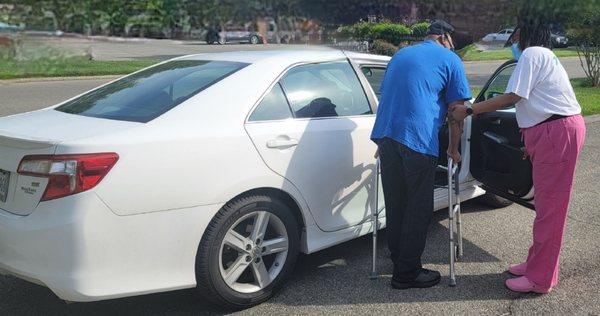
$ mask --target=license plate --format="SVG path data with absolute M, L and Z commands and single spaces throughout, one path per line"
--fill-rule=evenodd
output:
M 0 170 L 0 201 L 2 202 L 6 202 L 7 197 L 8 193 L 10 174 L 10 172 L 6 171 Z

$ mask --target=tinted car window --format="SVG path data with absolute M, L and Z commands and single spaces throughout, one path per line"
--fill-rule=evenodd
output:
M 504 93 L 508 85 L 509 80 L 515 68 L 516 64 L 511 64 L 502 70 L 493 78 L 484 94 L 484 99 L 486 100 L 491 98 L 497 95 Z
M 342 61 L 298 66 L 289 71 L 281 81 L 283 87 L 290 103 L 294 116 L 298 118 L 306 118 L 348 116 L 371 114 L 372 112 L 363 89 L 354 71 L 348 62 Z
M 290 118 L 292 117 L 291 111 L 285 96 L 279 83 L 278 82 L 271 90 L 263 99 L 254 111 L 250 117 L 248 121 L 259 121 L 278 120 Z
M 158 65 L 124 78 L 83 95 L 60 106 L 56 110 L 68 113 L 101 118 L 139 122 L 147 122 L 161 115 L 189 98 L 247 65 L 243 63 L 220 61 L 178 60 Z
M 382 84 L 386 69 L 387 68 L 381 67 L 372 67 L 366 66 L 361 68 L 362 71 L 372 88 L 378 99 L 380 96 L 381 84 Z

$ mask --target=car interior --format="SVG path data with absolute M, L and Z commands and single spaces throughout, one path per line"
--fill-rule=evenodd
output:
M 478 115 L 472 119 L 471 148 L 470 171 L 475 178 L 489 187 L 520 197 L 527 195 L 533 186 L 530 160 L 525 158 L 524 144 L 516 118 L 515 112 L 510 108 Z M 477 98 L 475 102 L 480 102 L 493 97 L 504 92 L 515 66 L 515 61 L 509 61 L 499 68 Z

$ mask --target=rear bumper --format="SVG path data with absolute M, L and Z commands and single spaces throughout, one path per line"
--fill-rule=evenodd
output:
M 28 216 L 18 216 L 0 210 L 0 270 L 5 274 L 11 274 L 23 279 L 46 286 L 62 299 L 70 301 L 92 301 L 192 287 L 196 286 L 195 271 L 195 258 L 199 242 L 206 227 L 221 205 L 204 206 L 168 211 L 128 216 L 119 216 L 112 213 L 92 191 L 39 204 L 35 212 Z

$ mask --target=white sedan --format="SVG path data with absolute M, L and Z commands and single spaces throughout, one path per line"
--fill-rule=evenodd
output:
M 377 195 L 383 210 L 383 194 L 374 192 L 375 146 L 369 138 L 377 107 L 377 94 L 389 58 L 330 50 L 308 50 L 302 51 L 246 52 L 197 55 L 174 59 L 135 73 L 43 110 L 0 118 L 0 271 L 49 287 L 62 300 L 84 302 L 196 287 L 205 298 L 228 307 L 239 308 L 257 304 L 271 297 L 292 273 L 298 253 L 311 253 L 371 232 L 370 216 Z M 513 110 L 504 110 L 467 120 L 462 142 L 461 195 L 464 200 L 484 194 L 480 183 L 523 204 L 531 188 L 530 167 L 521 157 L 521 145 Z M 502 91 L 515 64 L 504 64 L 478 98 L 482 99 Z M 447 205 L 444 170 L 439 170 L 434 208 L 439 209 Z M 444 130 L 440 131 L 441 143 L 447 142 Z M 441 150 L 440 163 L 445 164 L 445 153 Z
M 486 42 L 499 41 L 504 42 L 508 41 L 508 40 L 514 31 L 514 29 L 512 28 L 508 28 L 500 31 L 496 33 L 492 33 L 488 34 L 482 38 L 482 41 Z

